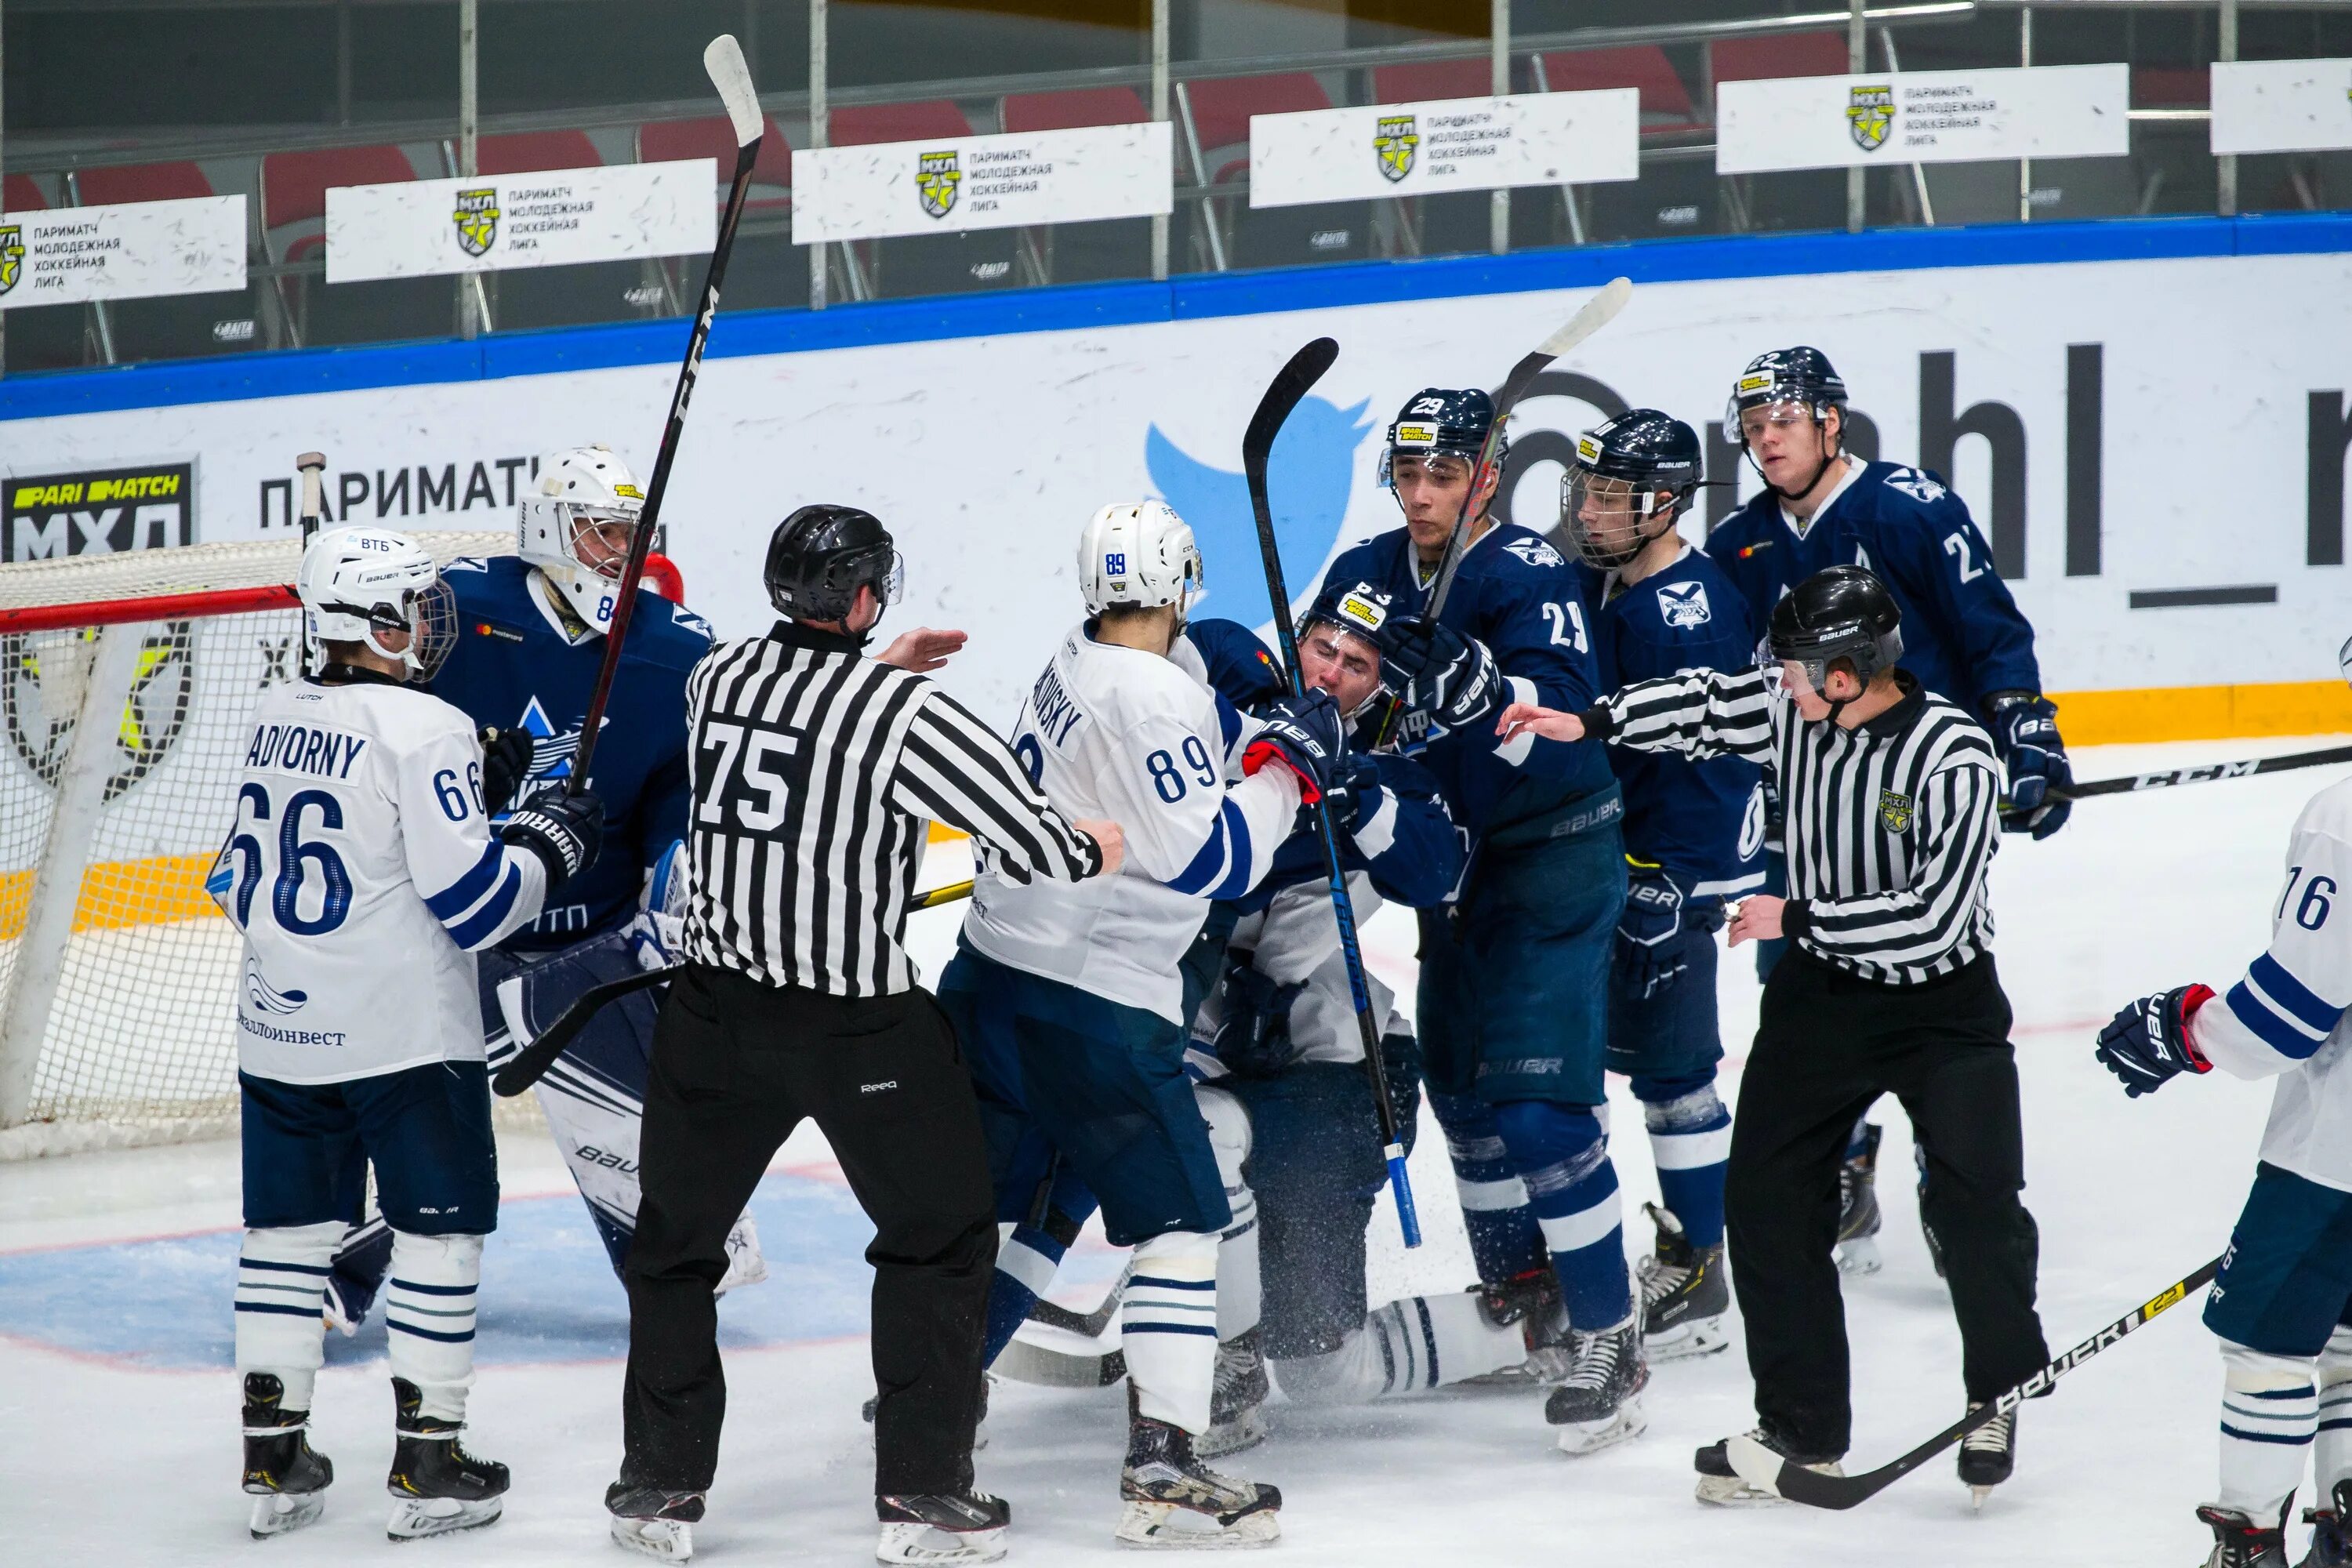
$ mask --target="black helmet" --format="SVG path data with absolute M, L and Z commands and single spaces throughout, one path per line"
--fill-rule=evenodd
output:
M 1459 458 L 1475 466 L 1496 420 L 1493 402 L 1486 391 L 1475 388 L 1458 389 L 1424 388 L 1407 402 L 1389 429 L 1377 479 L 1383 488 L 1393 488 L 1392 461 L 1399 456 L 1446 455 Z M 1499 469 L 1507 447 L 1507 437 L 1497 437 L 1493 460 Z
M 1769 679 L 1777 679 L 1782 661 L 1800 663 L 1813 691 L 1822 692 L 1832 661 L 1848 660 L 1858 680 L 1865 685 L 1879 672 L 1894 666 L 1903 653 L 1898 608 L 1883 582 L 1864 567 L 1839 564 L 1821 571 L 1801 582 L 1774 606 L 1759 659 Z
M 1823 421 L 1830 407 L 1846 408 L 1847 389 L 1824 353 L 1811 346 L 1801 346 L 1768 352 L 1751 361 L 1736 382 L 1727 405 L 1724 426 L 1728 439 L 1744 450 L 1747 444 L 1740 419 L 1743 411 L 1756 406 L 1791 403 L 1809 408 L 1817 423 Z
M 1368 583 L 1359 582 L 1344 584 L 1335 583 L 1325 585 L 1299 622 L 1301 633 L 1319 623 L 1327 623 L 1376 645 L 1381 641 L 1381 630 L 1392 613 L 1393 595 Z
M 1562 525 L 1573 550 L 1586 563 L 1609 571 L 1627 564 L 1640 550 L 1669 529 L 1700 483 L 1704 459 L 1699 438 L 1690 426 L 1656 410 L 1637 407 L 1580 435 L 1562 479 Z M 1657 499 L 1662 492 L 1672 498 L 1662 506 Z
M 816 503 L 798 509 L 775 528 L 768 551 L 763 576 L 772 603 L 779 612 L 797 621 L 839 621 L 848 615 L 860 586 L 871 586 L 885 606 L 897 601 L 903 583 L 902 563 L 888 531 L 872 514 L 853 507 Z

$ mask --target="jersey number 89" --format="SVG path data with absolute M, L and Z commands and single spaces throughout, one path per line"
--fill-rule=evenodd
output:
M 352 900 L 352 880 L 341 855 L 324 839 L 303 837 L 310 826 L 329 833 L 343 827 L 342 803 L 330 791 L 305 788 L 288 798 L 275 835 L 241 830 L 230 839 L 229 853 L 238 862 L 239 877 L 235 894 L 237 924 L 248 927 L 254 897 L 275 858 L 269 910 L 278 925 L 296 935 L 313 936 L 331 931 L 345 922 Z M 272 821 L 272 802 L 265 785 L 247 782 L 239 792 L 239 808 L 252 805 L 251 825 L 257 829 Z M 302 894 L 314 868 L 321 888 L 316 916 L 301 914 Z
M 1147 766 L 1156 792 L 1165 803 L 1173 804 L 1181 800 L 1188 792 L 1189 782 L 1168 750 L 1160 749 L 1150 753 L 1147 759 Z M 1218 782 L 1218 773 L 1202 741 L 1196 736 L 1187 736 L 1181 746 L 1183 759 L 1202 785 L 1213 785 Z

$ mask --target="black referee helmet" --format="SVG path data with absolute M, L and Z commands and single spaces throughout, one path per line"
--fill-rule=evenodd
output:
M 772 605 L 795 621 L 841 621 L 850 613 L 860 587 L 872 587 L 882 606 L 897 602 L 903 585 L 903 563 L 890 533 L 873 514 L 853 507 L 821 503 L 800 507 L 775 528 L 767 553 L 763 577 Z
M 1869 571 L 1853 565 L 1835 565 L 1811 575 L 1780 599 L 1771 613 L 1762 660 L 1770 678 L 1784 661 L 1801 665 L 1812 689 L 1822 694 L 1830 664 L 1842 658 L 1850 664 L 1858 681 L 1865 687 L 1877 673 L 1895 665 L 1903 653 L 1898 608 L 1884 583 Z

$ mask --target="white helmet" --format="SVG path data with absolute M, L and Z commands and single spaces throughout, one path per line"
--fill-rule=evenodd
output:
M 629 467 L 606 447 L 590 446 L 558 451 L 540 463 L 537 495 L 526 496 L 520 504 L 519 554 L 524 562 L 539 568 L 594 632 L 604 633 L 613 619 L 615 584 L 644 503 L 643 492 Z M 598 543 L 593 564 L 578 551 L 583 534 L 593 534 Z
M 411 536 L 378 526 L 343 526 L 321 531 L 308 543 L 298 573 L 297 594 L 304 609 L 306 635 L 315 648 L 330 642 L 363 642 L 381 655 L 399 658 L 413 674 L 430 679 L 453 647 L 456 636 L 455 597 L 441 578 L 432 555 Z M 381 637 L 387 633 L 407 634 L 398 650 L 385 647 Z
M 1098 614 L 1109 605 L 1178 606 L 1181 624 L 1192 600 L 1204 586 L 1204 568 L 1191 529 L 1164 501 L 1148 501 L 1108 504 L 1096 513 L 1083 531 L 1076 555 L 1081 589 L 1089 614 Z

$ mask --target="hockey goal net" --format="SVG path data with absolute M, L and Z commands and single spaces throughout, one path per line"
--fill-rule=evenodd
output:
M 0 566 L 0 711 L 8 737 L 0 750 L 0 1159 L 226 1134 L 236 1128 L 236 997 L 240 939 L 204 891 L 205 879 L 228 825 L 252 710 L 265 689 L 299 676 L 299 617 L 292 588 L 301 544 L 293 539 L 183 547 Z M 436 559 L 514 553 L 512 532 L 420 531 Z

